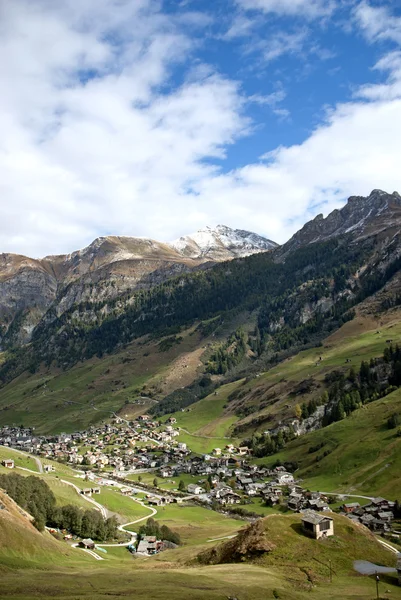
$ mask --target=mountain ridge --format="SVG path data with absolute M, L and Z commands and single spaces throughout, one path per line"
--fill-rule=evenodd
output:
M 398 230 L 401 222 L 401 197 L 396 191 L 391 194 L 379 189 L 375 189 L 367 196 L 350 196 L 346 204 L 340 209 L 335 209 L 325 219 L 323 214 L 319 214 L 309 221 L 284 244 L 279 249 L 279 255 L 283 257 L 301 246 L 348 233 L 352 233 L 356 240 L 389 229 L 395 226 Z

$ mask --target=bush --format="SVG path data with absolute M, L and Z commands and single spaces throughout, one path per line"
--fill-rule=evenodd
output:
M 388 429 L 393 429 L 399 426 L 401 423 L 400 415 L 397 413 L 395 413 L 389 417 L 387 421 L 387 425 Z

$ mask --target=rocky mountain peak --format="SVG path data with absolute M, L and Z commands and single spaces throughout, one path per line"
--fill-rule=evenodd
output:
M 394 227 L 399 228 L 401 224 L 401 197 L 396 191 L 391 194 L 379 189 L 375 189 L 367 197 L 361 196 L 350 196 L 343 208 L 334 210 L 325 219 L 321 213 L 303 226 L 279 251 L 280 255 L 284 256 L 298 247 L 348 233 L 352 233 L 355 239 L 366 237 Z

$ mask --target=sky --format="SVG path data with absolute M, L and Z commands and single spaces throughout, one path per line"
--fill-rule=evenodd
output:
M 253 231 L 282 243 L 314 216 L 342 207 L 350 195 L 368 195 L 372 189 L 401 190 L 401 0 L 48 0 L 0 0 L 0 252 L 12 252 L 36 257 L 72 252 L 98 237 L 110 235 L 142 236 L 166 242 L 206 226 L 223 225 Z

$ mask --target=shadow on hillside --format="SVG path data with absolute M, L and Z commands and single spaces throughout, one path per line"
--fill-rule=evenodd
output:
M 307 535 L 303 529 L 301 523 L 293 523 L 292 525 L 291 523 L 291 528 L 298 534 L 309 539 L 310 539 L 310 536 Z

